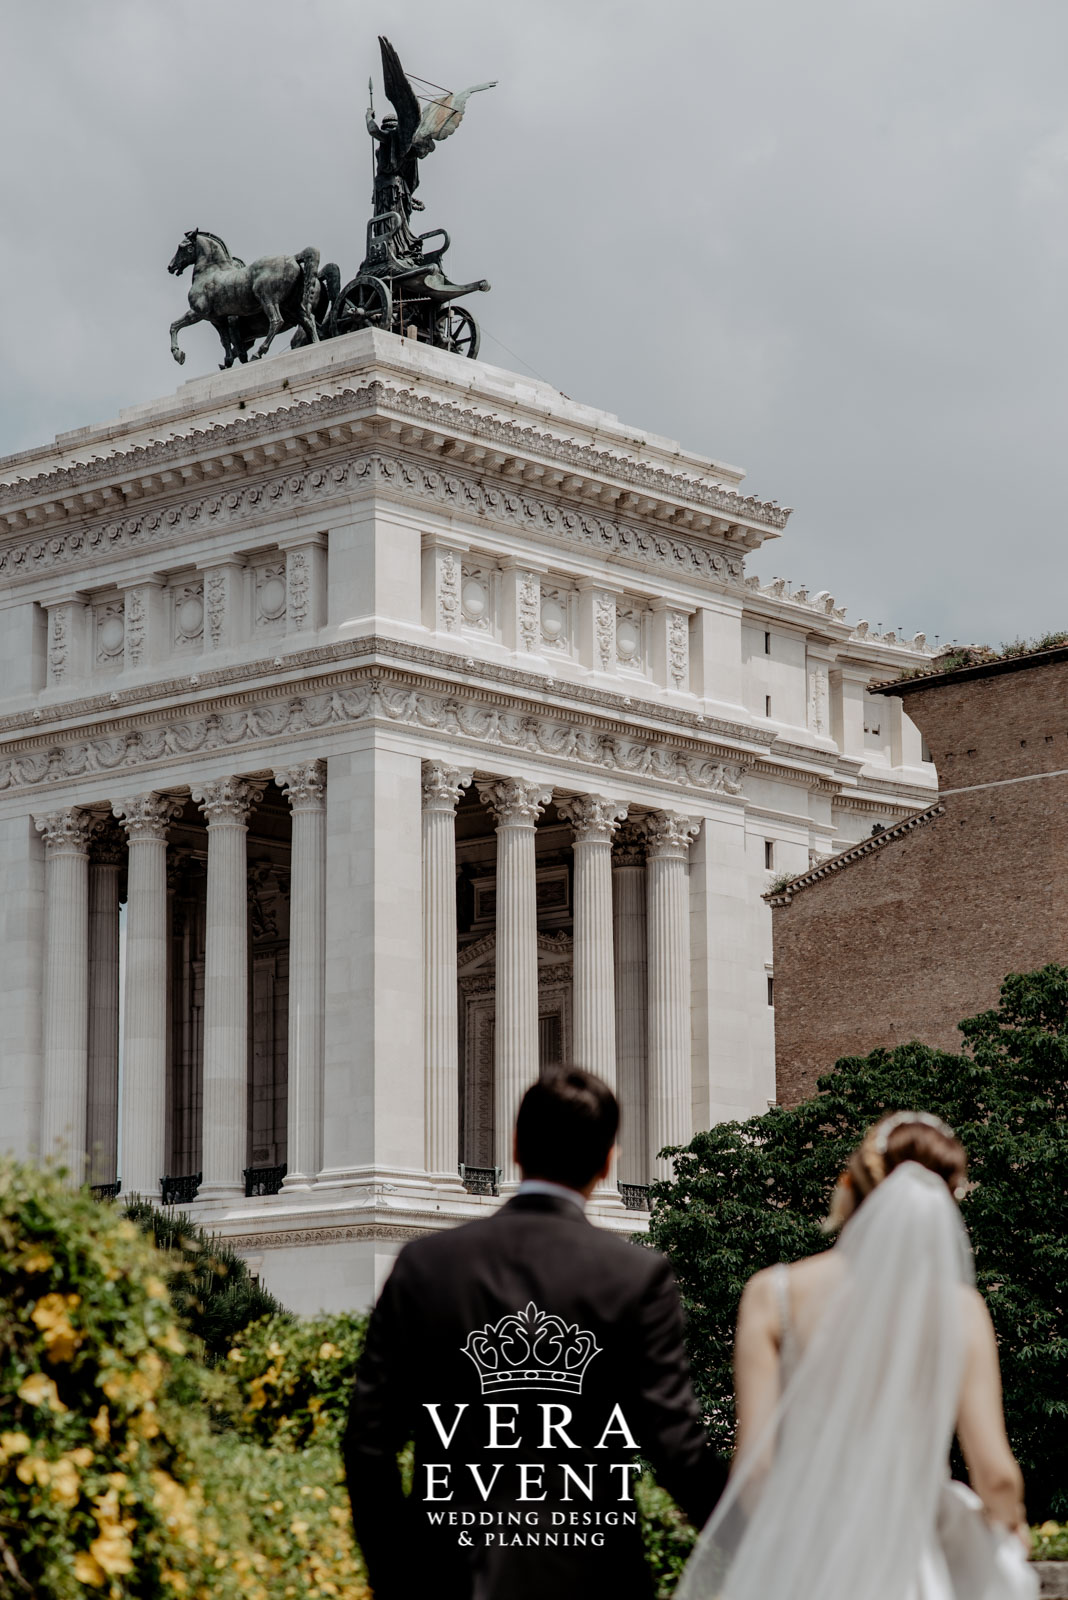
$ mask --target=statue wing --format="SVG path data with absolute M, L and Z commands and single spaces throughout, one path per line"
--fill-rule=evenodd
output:
M 398 149 L 406 153 L 415 138 L 420 121 L 419 102 L 407 78 L 395 49 L 385 36 L 379 36 L 385 92 L 397 115 Z
M 415 136 L 415 142 L 426 139 L 440 141 L 448 137 L 456 130 L 463 116 L 467 101 L 472 94 L 495 87 L 497 79 L 475 85 L 461 91 L 447 93 L 427 103 L 423 110 Z

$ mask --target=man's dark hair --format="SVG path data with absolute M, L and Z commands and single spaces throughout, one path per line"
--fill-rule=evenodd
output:
M 577 1066 L 559 1066 L 548 1070 L 525 1092 L 518 1114 L 516 1128 L 518 1161 L 525 1177 L 555 1182 L 576 1189 L 583 1189 L 604 1166 L 617 1135 L 620 1108 L 613 1093 L 599 1077 Z

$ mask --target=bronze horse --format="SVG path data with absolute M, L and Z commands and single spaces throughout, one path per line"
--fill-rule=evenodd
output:
M 293 343 L 316 343 L 340 284 L 340 272 L 332 263 L 319 270 L 319 251 L 311 246 L 292 256 L 263 257 L 249 265 L 231 255 L 225 243 L 214 234 L 196 229 L 187 231 L 167 270 L 177 276 L 193 266 L 188 312 L 170 326 L 171 354 L 180 365 L 186 359 L 176 340 L 179 330 L 202 321 L 210 321 L 220 336 L 225 356 L 223 369 L 231 367 L 235 359 L 245 362 L 253 339 L 263 334 L 263 342 L 251 359 L 264 357 L 277 334 L 292 327 L 298 330 Z

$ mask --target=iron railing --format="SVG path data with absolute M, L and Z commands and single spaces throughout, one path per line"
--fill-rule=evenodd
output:
M 166 1176 L 160 1179 L 161 1191 L 161 1205 L 188 1204 L 195 1200 L 202 1180 L 202 1172 L 180 1176 Z
M 471 1194 L 495 1196 L 499 1195 L 499 1185 L 502 1169 L 494 1167 L 485 1168 L 472 1166 L 461 1163 L 458 1168 L 463 1186 Z
M 245 1196 L 249 1197 L 274 1195 L 281 1192 L 287 1169 L 287 1163 L 274 1166 L 251 1167 L 244 1169 Z
M 618 1187 L 625 1208 L 630 1210 L 649 1211 L 649 1185 L 625 1183 L 620 1182 Z
M 117 1198 L 121 1191 L 121 1181 L 117 1181 L 90 1185 L 91 1194 L 98 1200 L 113 1199 Z

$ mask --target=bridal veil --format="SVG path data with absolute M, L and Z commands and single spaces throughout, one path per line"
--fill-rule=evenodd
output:
M 768 1430 L 735 1464 L 727 1488 L 700 1539 L 680 1585 L 676 1600 L 777 1600 L 904 1600 L 931 1541 L 956 1418 L 964 1355 L 962 1289 L 973 1277 L 968 1239 L 955 1202 L 943 1180 L 915 1162 L 898 1166 L 865 1200 L 847 1223 L 835 1247 L 842 1274 L 815 1331 L 790 1375 Z

